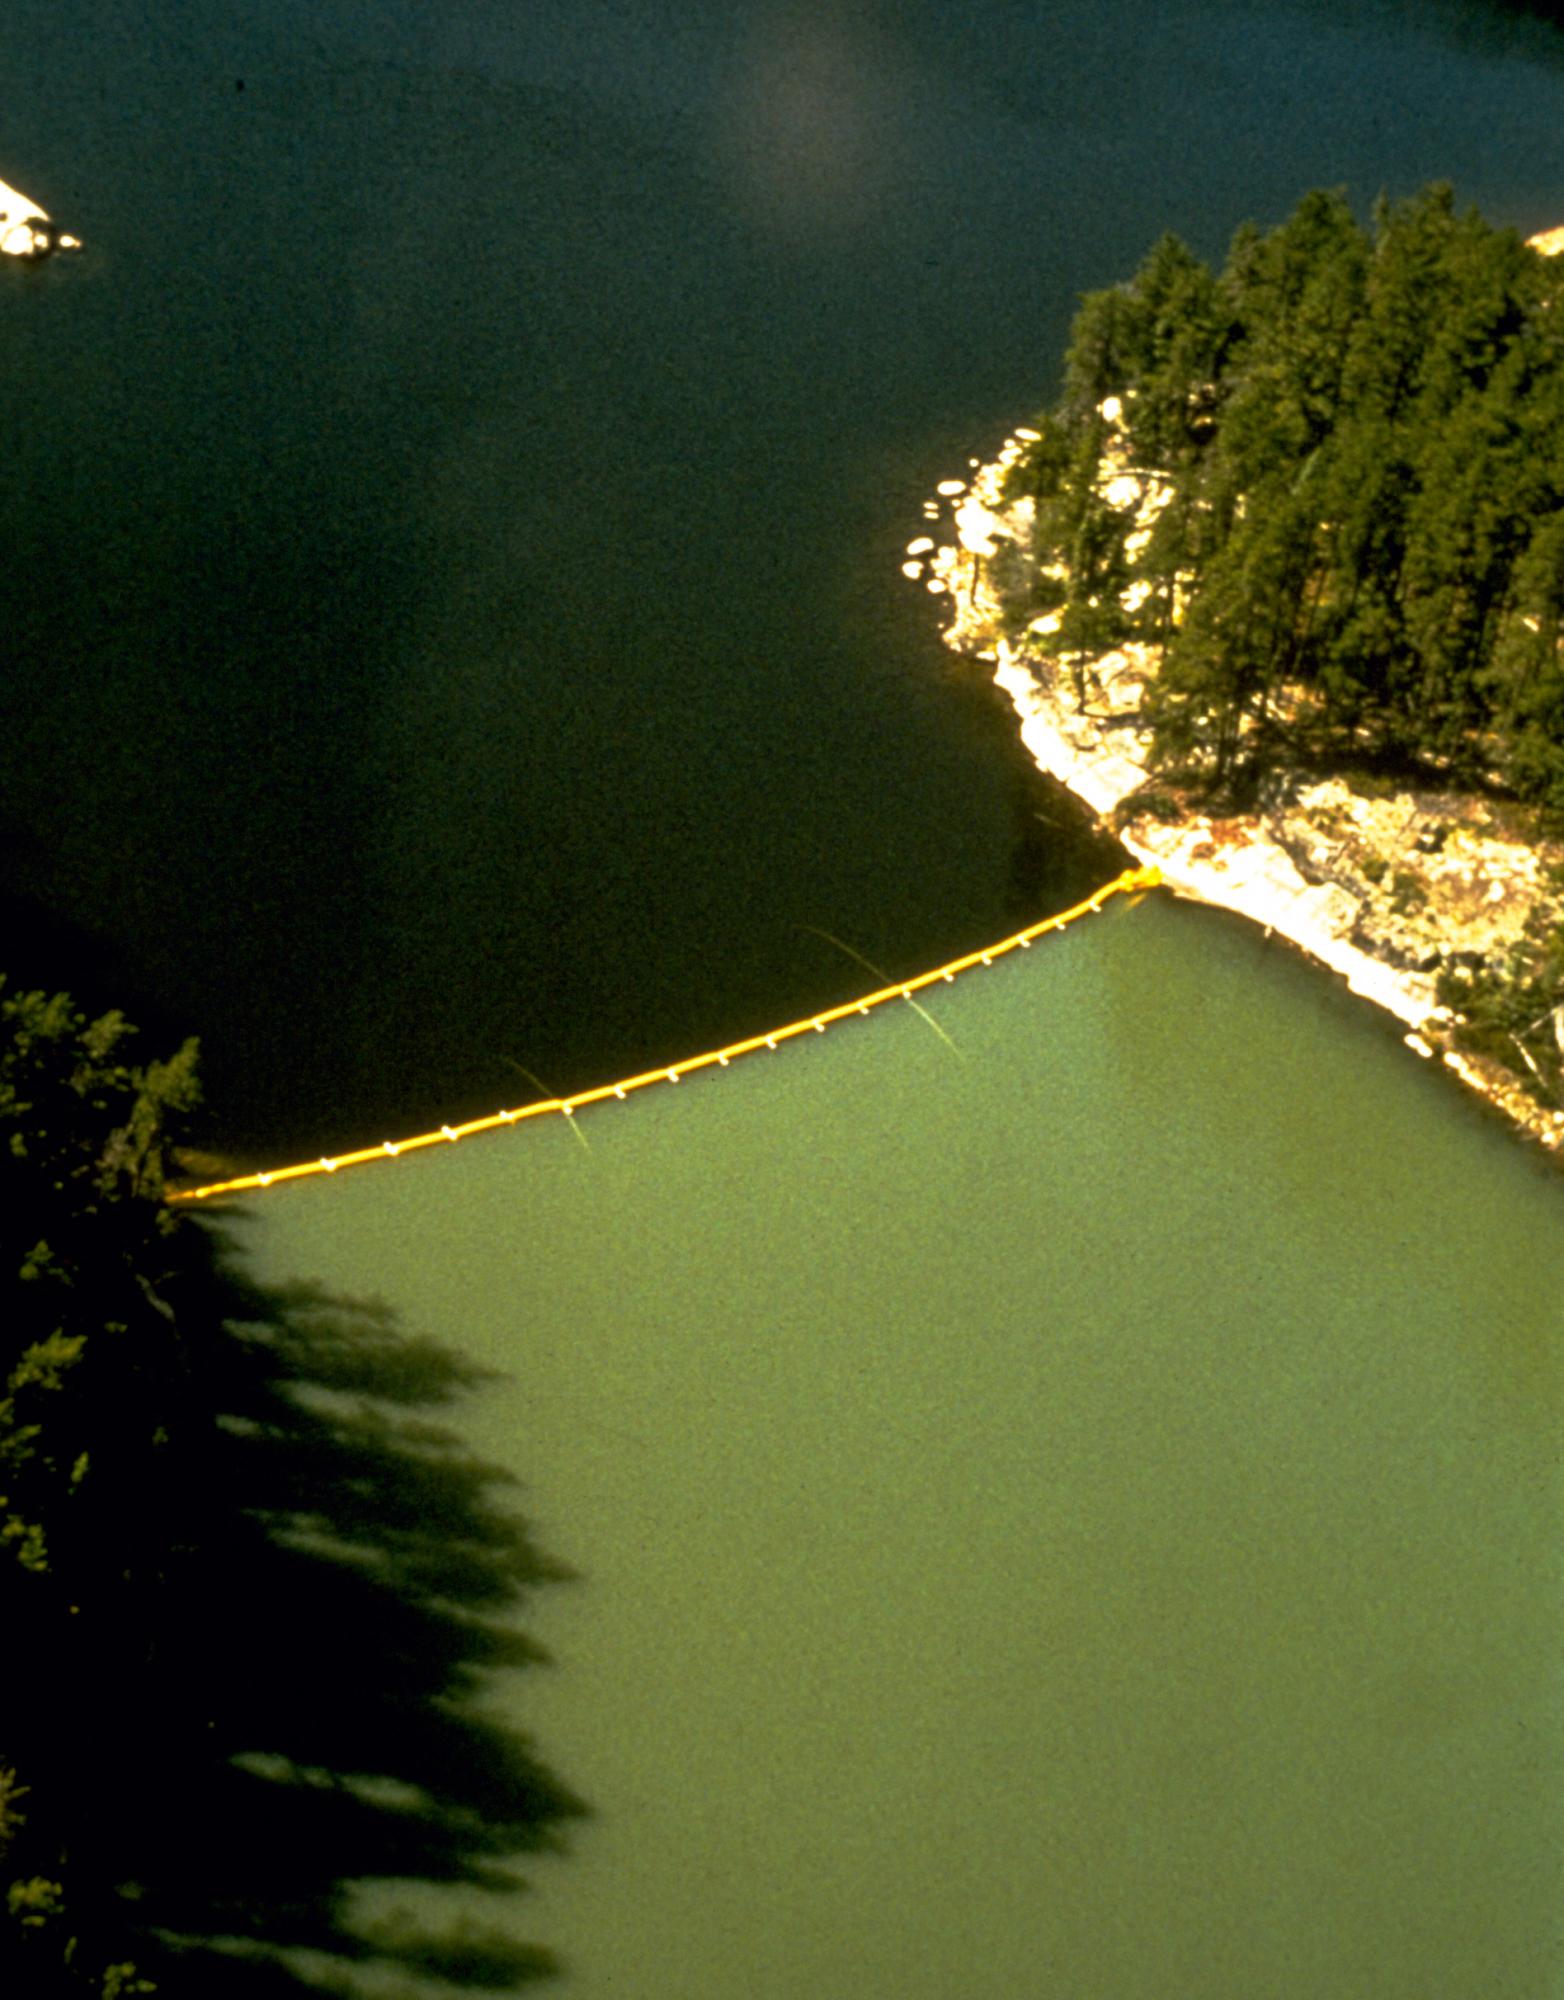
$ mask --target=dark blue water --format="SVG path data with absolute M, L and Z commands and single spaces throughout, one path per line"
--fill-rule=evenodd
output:
M 4 711 L 0 718 L 0 875 L 16 972 L 71 980 L 205 1046 L 213 1141 L 239 1154 L 351 1144 L 530 1095 L 513 1064 L 564 1090 L 745 1033 L 855 988 L 861 972 L 800 926 L 825 927 L 897 971 L 965 950 L 1106 873 L 1030 778 L 1002 710 L 943 655 L 931 606 L 895 569 L 928 491 L 1049 395 L 1076 294 L 1119 275 L 1169 226 L 1214 256 L 1240 219 L 1277 220 L 1310 184 L 1344 184 L 1359 203 L 1445 175 L 1494 219 L 1530 229 L 1564 219 L 1564 76 L 1549 29 L 1490 10 L 1318 7 L 910 6 L 310 5 L 185 9 L 27 0 L 7 17 L 0 169 L 87 239 L 74 264 L 0 272 Z

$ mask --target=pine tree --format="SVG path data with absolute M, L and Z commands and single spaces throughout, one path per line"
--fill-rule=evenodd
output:
M 1174 236 L 1162 237 L 1127 284 L 1088 295 L 1075 325 L 1062 397 L 1034 451 L 1038 560 L 1063 570 L 1033 594 L 1058 612 L 1059 645 L 1082 692 L 1086 657 L 1133 635 L 1162 649 L 1146 704 L 1157 757 L 1225 786 L 1244 785 L 1298 728 L 1344 757 L 1383 753 L 1433 760 L 1460 778 L 1500 769 L 1521 792 L 1564 809 L 1557 603 L 1558 517 L 1564 510 L 1564 272 L 1504 231 L 1456 210 L 1451 188 L 1438 183 L 1397 204 L 1381 199 L 1365 232 L 1340 193 L 1313 192 L 1277 230 L 1240 227 L 1216 277 Z M 1109 499 L 1110 466 L 1161 481 L 1166 505 L 1128 553 L 1135 512 Z M 1120 601 L 1129 583 L 1138 585 L 1133 613 Z
M 1515 568 L 1510 601 L 1499 637 L 1483 675 L 1485 696 L 1493 706 L 1504 751 L 1505 774 L 1519 794 L 1564 813 L 1564 511 L 1556 511 L 1541 522 Z
M 197 1100 L 194 1041 L 165 1064 L 126 1061 L 127 1023 L 115 1012 L 89 1022 L 62 996 L 4 992 L 0 982 L 0 1279 L 6 1306 L 0 1343 L 0 1629 L 27 1639 L 8 1650 L 0 1721 L 0 1873 L 8 1885 L 0 1923 L 0 1989 L 38 1996 L 151 1992 L 120 1947 L 126 1925 L 89 1859 L 96 1821 L 79 1791 L 83 1769 L 113 1767 L 103 1751 L 107 1718 L 132 1710 L 151 1642 L 147 1621 L 176 1541 L 178 1471 L 168 1439 L 188 1367 L 163 1289 L 173 1220 L 162 1206 L 165 1133 Z
M 1209 268 L 1170 232 L 1154 246 L 1130 285 L 1126 351 L 1132 363 L 1127 375 L 1134 391 L 1125 404 L 1125 439 L 1132 464 L 1172 471 L 1185 467 L 1197 454 L 1205 436 L 1218 352 L 1227 327 L 1218 290 Z

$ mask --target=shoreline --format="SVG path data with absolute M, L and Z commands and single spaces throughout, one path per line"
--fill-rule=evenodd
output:
M 1314 786 L 1301 795 L 1307 807 L 1329 794 L 1330 815 L 1270 808 L 1243 814 L 1118 810 L 1152 780 L 1148 733 L 1138 727 L 1139 697 L 1150 669 L 1145 649 L 1130 645 L 1066 672 L 1040 648 L 1047 620 L 1027 645 L 1008 637 L 984 565 L 1007 551 L 1030 546 L 1030 504 L 1003 502 L 999 483 L 1030 434 L 1021 429 L 987 465 L 974 460 L 969 478 L 944 480 L 922 511 L 929 530 L 908 544 L 903 573 L 951 606 L 944 643 L 987 666 L 1019 718 L 1021 739 L 1036 764 L 1086 805 L 1138 865 L 1155 868 L 1175 895 L 1234 912 L 1289 942 L 1343 979 L 1350 991 L 1396 1018 L 1407 1046 L 1425 1060 L 1434 1058 L 1554 1159 L 1564 1161 L 1564 1110 L 1550 1111 L 1533 1098 L 1516 1070 L 1450 1045 L 1454 1014 L 1438 1003 L 1436 973 L 1442 939 L 1430 920 L 1397 922 L 1383 904 L 1343 883 L 1351 841 L 1322 837 L 1322 824 L 1337 825 L 1356 803 L 1339 783 Z M 1467 887 L 1475 881 L 1489 903 L 1523 903 L 1528 880 L 1514 846 L 1502 864 L 1484 856 L 1467 864 Z M 1403 794 L 1391 803 L 1408 829 L 1427 813 L 1427 803 Z M 1079 674 L 1087 698 L 1079 707 L 1071 698 L 1073 674 Z

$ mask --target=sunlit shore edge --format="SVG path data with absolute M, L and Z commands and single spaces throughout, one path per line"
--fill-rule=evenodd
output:
M 60 230 L 46 211 L 12 185 L 0 180 L 0 255 L 31 261 L 39 261 L 59 250 L 75 250 L 82 247 L 78 237 Z
M 984 561 L 1024 526 L 1001 496 L 1005 471 L 1035 433 L 1019 428 L 988 464 L 973 460 L 968 475 L 943 481 L 923 511 L 931 529 L 908 544 L 904 573 L 950 607 L 945 643 L 985 664 L 1017 713 L 1022 741 L 1036 764 L 1105 820 L 1151 778 L 1149 735 L 1129 720 L 1146 670 L 1141 648 L 1128 647 L 1090 663 L 1087 672 L 1100 689 L 1122 689 L 1121 707 L 1106 716 L 1082 714 L 1071 698 L 1063 668 L 1015 645 L 1001 629 L 1000 606 L 984 577 Z M 1434 976 L 1396 965 L 1351 942 L 1353 916 L 1332 884 L 1308 882 L 1287 851 L 1249 819 L 1190 814 L 1171 822 L 1142 815 L 1114 828 L 1115 836 L 1133 861 L 1159 870 L 1162 883 L 1177 895 L 1234 912 L 1287 941 L 1344 979 L 1350 991 L 1390 1014 L 1406 1028 L 1405 1043 L 1423 1059 L 1436 1055 L 1467 1086 L 1555 1156 L 1564 1158 L 1564 1111 L 1545 1110 L 1519 1085 L 1442 1043 L 1450 1012 L 1438 1005 Z M 1544 255 L 1564 253 L 1563 226 L 1528 239 Z M 948 519 L 953 538 L 940 540 L 938 526 Z

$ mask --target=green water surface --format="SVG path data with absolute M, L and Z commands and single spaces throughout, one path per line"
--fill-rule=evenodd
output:
M 1021 1996 L 1323 1996 L 1550 1995 L 1564 1987 L 1564 1607 L 1559 1443 L 1564 1346 L 1564 1188 L 1330 979 L 1237 923 L 1157 897 L 1110 911 L 937 993 L 931 1004 L 960 1058 L 902 1009 L 580 1116 L 584 1147 L 558 1122 L 266 1194 L 249 1211 L 257 1269 L 385 1295 L 405 1321 L 504 1371 L 458 1418 L 473 1447 L 511 1468 L 542 1545 L 582 1574 L 528 1611 L 556 1666 L 512 1681 L 496 1698 L 593 1809 L 562 1857 L 528 1863 L 536 1893 L 506 1919 L 563 1956 L 569 1991 L 662 2000 L 1021 2000 Z

